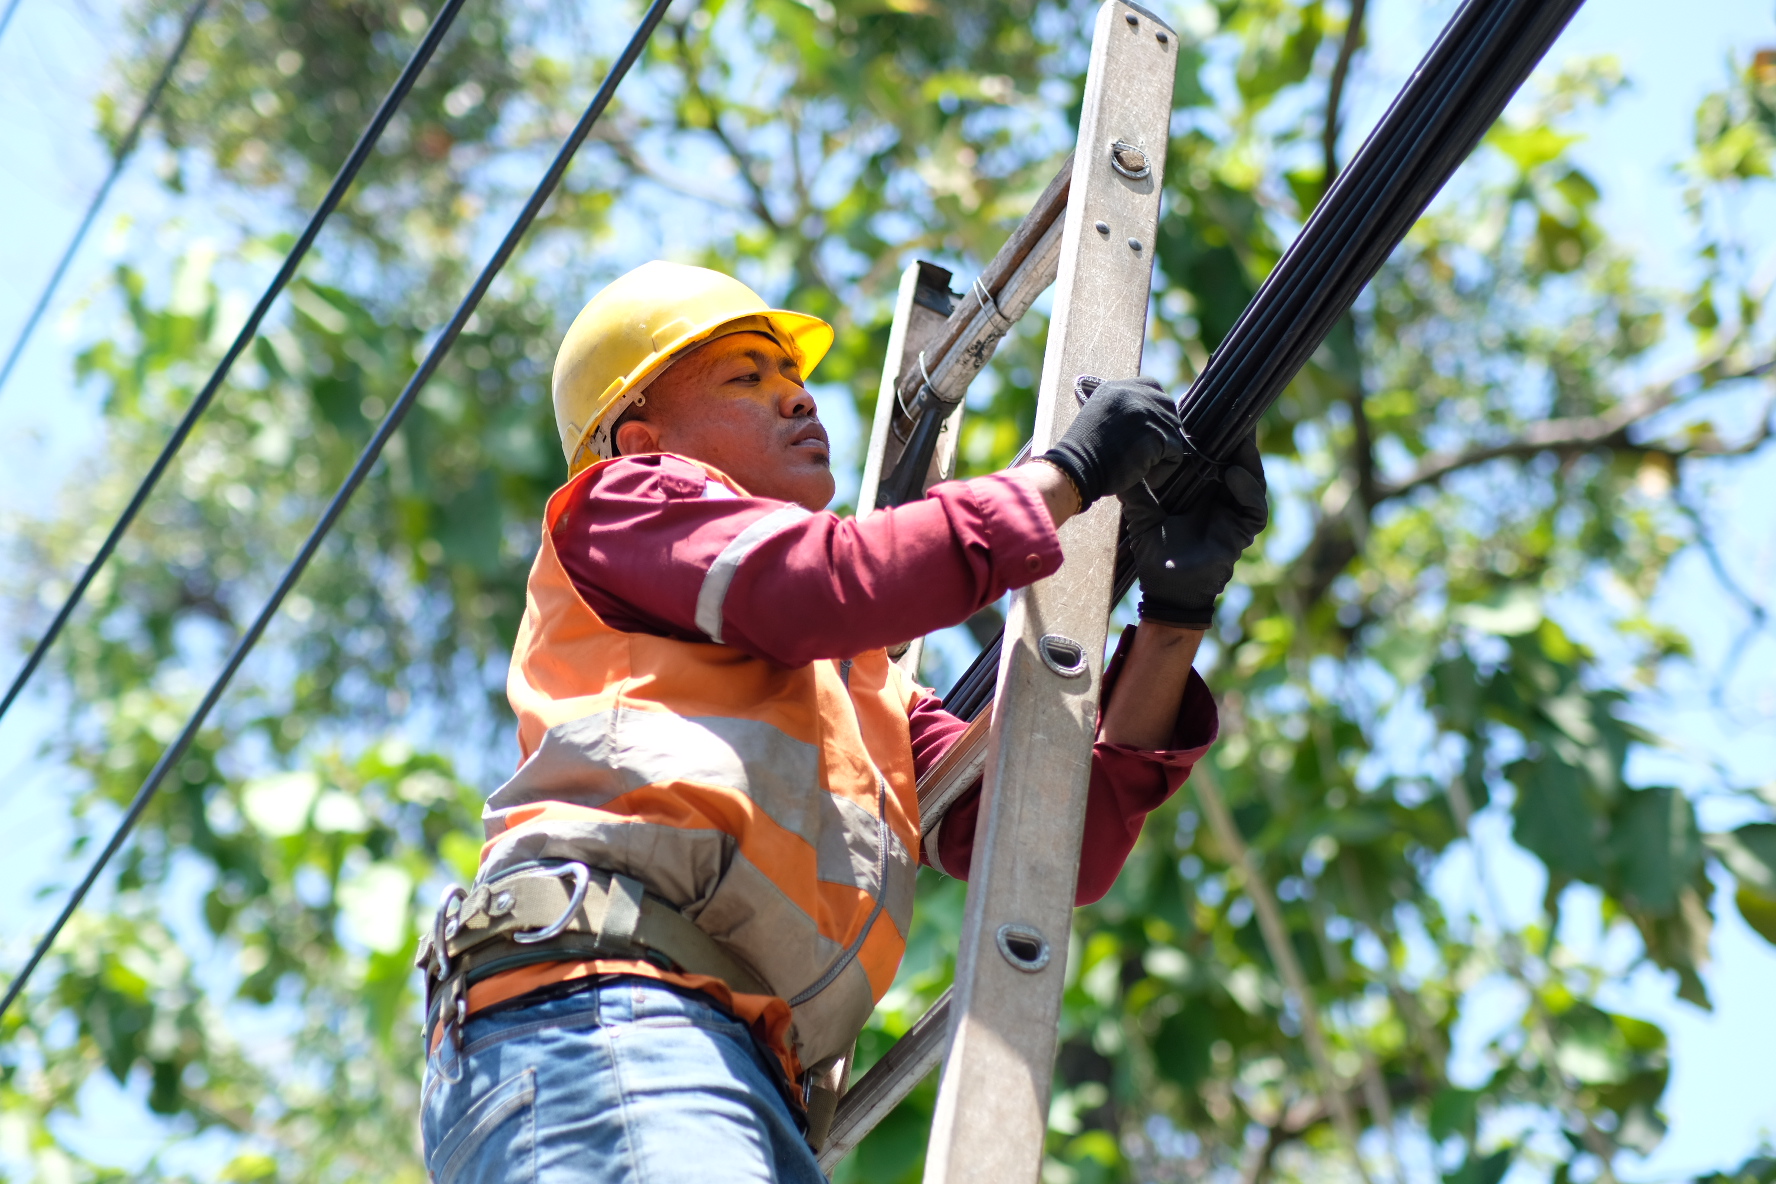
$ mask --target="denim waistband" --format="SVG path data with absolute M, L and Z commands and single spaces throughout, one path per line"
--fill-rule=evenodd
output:
M 749 1028 L 701 992 L 641 976 L 616 976 L 587 979 L 585 987 L 567 994 L 472 1015 L 465 1026 L 460 1055 L 446 1038 L 430 1056 L 426 1095 L 438 1077 L 454 1079 L 461 1070 L 460 1060 L 503 1042 L 553 1029 L 616 1026 L 629 1023 L 673 1021 L 726 1030 L 746 1044 L 785 1098 L 798 1122 L 802 1122 L 800 1093 L 790 1084 L 777 1057 L 761 1045 Z

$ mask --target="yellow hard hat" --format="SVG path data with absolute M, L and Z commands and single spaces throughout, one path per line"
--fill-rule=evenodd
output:
M 560 347 L 553 372 L 552 397 L 561 442 L 572 474 L 615 454 L 610 430 L 622 413 L 675 358 L 689 348 L 730 332 L 754 330 L 773 336 L 794 358 L 805 380 L 831 346 L 834 335 L 830 324 L 810 315 L 773 308 L 743 283 L 713 270 L 655 260 L 628 272 L 598 293 L 576 317 Z

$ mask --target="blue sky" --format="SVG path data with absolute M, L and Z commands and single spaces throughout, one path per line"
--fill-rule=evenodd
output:
M 1682 7 L 1647 0 L 1589 0 L 1549 59 L 1616 54 L 1633 85 L 1605 111 L 1580 120 L 1587 138 L 1576 151 L 1606 195 L 1600 216 L 1616 236 L 1637 246 L 1646 278 L 1676 287 L 1691 281 L 1685 260 L 1689 231 L 1673 166 L 1687 153 L 1696 101 L 1723 83 L 1728 60 L 1776 43 L 1774 0 L 1720 0 Z M 91 132 L 91 97 L 106 83 L 106 60 L 127 38 L 116 0 L 25 0 L 0 46 L 0 266 L 0 345 L 7 344 L 107 165 L 103 148 Z M 1611 988 L 1606 1003 L 1659 1021 L 1674 1040 L 1674 1073 L 1666 1105 L 1672 1133 L 1648 1163 L 1623 1165 L 1629 1180 L 1662 1179 L 1736 1163 L 1762 1139 L 1776 1137 L 1776 1090 L 1768 1086 L 1776 1047 L 1776 951 L 1747 929 L 1723 895 L 1708 979 L 1716 1004 L 1712 1015 L 1674 1000 L 1666 978 L 1643 969 Z M 153 177 L 160 150 L 151 139 L 129 168 L 20 368 L 0 397 L 0 516 L 51 512 L 57 486 L 78 476 L 97 454 L 97 409 L 72 380 L 71 353 L 103 320 L 82 309 L 111 266 L 123 257 L 169 260 L 201 232 L 203 209 L 168 197 Z M 1661 691 L 1634 704 L 1676 741 L 1675 749 L 1637 756 L 1637 778 L 1703 788 L 1717 763 L 1737 785 L 1776 784 L 1776 645 L 1766 636 L 1742 661 L 1720 704 L 1708 695 L 1714 675 L 1734 652 L 1742 611 L 1727 598 L 1698 554 L 1676 563 L 1656 607 L 1699 644 L 1695 669 L 1674 671 Z M 1713 466 L 1695 488 L 1725 542 L 1725 559 L 1743 585 L 1768 600 L 1776 588 L 1776 454 L 1760 461 Z M 65 796 L 57 772 L 34 760 L 38 739 L 57 717 L 52 704 L 29 702 L 0 725 L 0 801 L 9 833 L 64 834 Z M 1448 4 L 1377 0 L 1372 6 L 1375 83 L 1354 94 L 1351 135 L 1360 136 L 1449 13 Z M 1534 910 L 1540 897 L 1538 874 L 1495 817 L 1481 830 L 1480 855 L 1506 890 L 1507 910 Z M 150 1145 L 123 1109 L 99 1107 L 89 1135 L 123 1161 L 138 1162 Z M 33 855 L 10 852 L 0 868 L 0 890 L 13 900 L 55 869 L 54 842 L 39 842 Z M 1595 905 L 1579 892 L 1570 899 L 1565 936 L 1607 961 L 1620 955 L 1596 935 Z M 1510 998 L 1481 993 L 1463 1016 L 1469 1045 L 1512 1017 Z M 0 956 L 15 964 L 39 920 L 12 911 L 0 926 Z M 1776 204 L 1767 198 L 1734 211 L 1743 231 L 1776 226 Z M 1705 826 L 1726 826 L 1742 820 L 1743 806 L 1712 797 L 1701 804 Z M 1453 856 L 1439 880 L 1453 902 L 1467 892 L 1463 853 Z M 1766 260 L 1776 253 L 1775 228 L 1762 240 Z M 855 455 L 855 441 L 840 441 L 841 454 Z M 18 618 L 0 610 L 6 628 Z

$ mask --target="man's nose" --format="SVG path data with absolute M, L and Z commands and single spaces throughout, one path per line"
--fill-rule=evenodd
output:
M 817 407 L 815 399 L 804 387 L 797 383 L 790 383 L 788 388 L 782 395 L 780 401 L 781 413 L 788 418 L 817 417 Z

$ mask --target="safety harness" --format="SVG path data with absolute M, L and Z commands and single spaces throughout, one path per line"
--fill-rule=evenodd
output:
M 536 963 L 604 958 L 646 961 L 665 970 L 718 978 L 738 993 L 772 994 L 759 977 L 669 903 L 646 892 L 638 880 L 571 861 L 537 861 L 512 868 L 466 891 L 454 884 L 446 890 L 431 926 L 419 942 L 414 965 L 425 972 L 427 1045 L 446 1039 L 460 1056 L 471 986 L 501 972 Z M 836 1058 L 803 1073 L 800 1083 L 779 1082 L 815 1151 L 824 1143 L 844 1077 Z
M 541 861 L 515 867 L 466 891 L 453 884 L 446 892 L 431 929 L 420 941 L 414 964 L 426 972 L 428 1037 L 443 1023 L 443 1035 L 460 1045 L 469 987 L 495 974 L 531 964 L 601 958 L 639 959 L 672 971 L 718 978 L 740 993 L 771 994 L 758 977 L 670 904 L 648 893 L 633 878 L 596 869 L 579 862 Z

